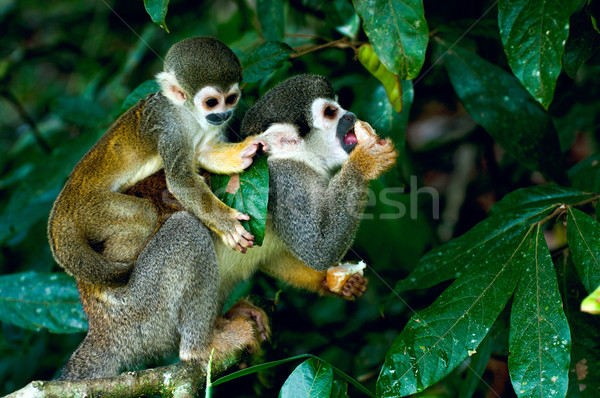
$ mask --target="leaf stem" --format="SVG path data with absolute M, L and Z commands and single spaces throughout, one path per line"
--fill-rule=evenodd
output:
M 306 46 L 301 46 L 294 49 L 294 53 L 290 55 L 290 59 L 294 59 L 300 57 L 309 53 L 321 50 L 326 48 L 333 47 L 341 49 L 351 48 L 356 55 L 358 52 L 358 47 L 366 42 L 352 42 L 346 37 L 340 39 L 328 42 L 323 44 Z

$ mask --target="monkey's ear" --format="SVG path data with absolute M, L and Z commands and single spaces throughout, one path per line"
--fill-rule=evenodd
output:
M 288 153 L 298 149 L 303 144 L 303 140 L 299 135 L 298 130 L 294 125 L 282 123 L 277 123 L 271 125 L 268 129 L 258 136 L 258 138 L 263 140 L 268 144 L 269 148 L 268 152 L 272 155 L 279 154 Z
M 177 80 L 175 76 L 172 72 L 160 72 L 156 77 L 156 79 L 159 84 L 161 88 L 162 93 L 175 104 L 180 105 L 184 103 L 186 99 L 186 95 Z

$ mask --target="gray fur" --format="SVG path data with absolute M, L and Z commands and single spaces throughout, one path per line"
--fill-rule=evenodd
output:
M 312 268 L 318 270 L 324 270 L 341 260 L 351 246 L 366 202 L 368 182 L 351 168 L 343 168 L 330 179 L 318 173 L 302 162 L 281 159 L 279 160 L 269 160 L 270 183 L 269 211 L 272 216 L 274 231 L 296 256 Z
M 88 312 L 90 328 L 86 337 L 64 367 L 60 380 L 70 380 L 116 376 L 121 370 L 143 362 L 183 352 L 200 352 L 208 344 L 217 313 L 217 290 L 219 283 L 219 273 L 212 238 L 208 230 L 198 219 L 186 212 L 179 212 L 170 217 L 148 244 L 137 259 L 131 278 L 126 286 L 118 288 L 106 288 L 102 298 L 90 304 L 102 310 Z M 135 324 L 135 333 L 131 332 Z
M 315 99 L 320 98 L 335 99 L 335 94 L 332 85 L 325 77 L 317 75 L 299 75 L 287 79 L 270 90 L 256 102 L 254 106 L 247 111 L 242 122 L 241 129 L 242 136 L 261 134 L 273 123 L 287 123 L 297 126 L 302 137 L 306 136 L 312 127 L 312 118 L 310 106 Z

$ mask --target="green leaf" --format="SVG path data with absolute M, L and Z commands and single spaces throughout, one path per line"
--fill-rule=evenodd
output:
M 468 366 L 467 374 L 461 385 L 458 398 L 471 398 L 475 392 L 477 386 L 483 379 L 483 374 L 489 362 L 491 356 L 493 345 L 493 339 L 488 335 L 477 348 L 476 353 L 470 356 L 470 363 Z
M 215 175 L 211 175 L 211 183 L 212 189 L 217 197 L 226 205 L 250 216 L 250 220 L 241 222 L 244 228 L 255 236 L 255 245 L 261 245 L 264 238 L 267 213 L 267 209 L 269 189 L 269 174 L 267 160 L 267 156 L 261 156 L 256 158 L 251 166 L 238 176 Z M 239 179 L 239 187 L 229 186 L 231 178 Z
M 349 398 L 348 393 L 348 383 L 342 380 L 336 378 L 333 380 L 330 398 Z
M 84 127 L 95 127 L 107 121 L 108 112 L 97 102 L 83 97 L 61 97 L 56 100 L 52 107 L 52 111 L 57 114 L 67 123 L 73 124 Z
M 23 273 L 0 276 L 0 320 L 24 328 L 38 330 L 45 328 L 54 333 L 72 333 L 83 332 L 87 330 L 87 322 L 83 312 L 75 282 L 73 278 L 63 273 L 39 273 L 31 271 Z
M 525 254 L 527 239 L 530 234 L 531 228 L 510 238 L 504 239 L 484 257 L 478 258 L 432 305 L 413 316 L 387 353 L 385 362 L 377 382 L 377 396 L 382 398 L 402 396 L 420 392 L 437 382 L 447 375 L 458 365 L 468 357 L 469 353 L 477 349 L 510 298 L 519 278 L 521 268 L 528 262 Z
M 596 315 L 600 314 L 600 285 L 599 287 L 581 301 L 581 311 Z
M 123 103 L 121 107 L 121 113 L 125 112 L 133 106 L 140 100 L 145 98 L 148 94 L 156 92 L 160 90 L 160 86 L 158 84 L 155 80 L 148 80 L 143 82 L 134 89 L 127 97 Z
M 365 44 L 360 47 L 358 53 L 358 58 L 361 64 L 375 77 L 382 83 L 386 91 L 390 103 L 395 111 L 399 113 L 402 112 L 403 102 L 402 86 L 400 80 L 381 63 L 374 51 L 372 45 Z
M 523 0 L 498 0 L 498 16 L 500 35 L 509 64 L 513 72 L 535 99 L 547 109 L 552 101 L 557 79 L 561 69 L 561 61 L 564 50 L 564 46 L 569 34 L 569 18 L 579 4 L 579 0 L 541 0 L 537 1 Z
M 509 349 L 511 353 L 508 359 L 509 370 L 513 387 L 518 397 L 534 397 L 565 396 L 568 388 L 568 374 L 570 362 L 570 348 L 571 340 L 568 323 L 564 313 L 553 264 L 544 236 L 542 228 L 539 224 L 532 234 L 525 254 L 527 261 L 519 271 L 522 275 L 516 290 L 511 313 Z
M 165 19 L 169 2 L 169 0 L 144 0 L 144 5 L 147 12 L 150 15 L 151 19 L 168 33 L 170 33 L 166 24 Z
M 322 3 L 324 7 L 328 7 L 324 11 L 326 14 L 326 20 L 330 25 L 334 26 L 336 31 L 349 38 L 355 39 L 358 33 L 360 26 L 360 19 L 351 4 L 346 0 L 335 0 Z
M 567 238 L 573 257 L 573 261 L 585 288 L 588 293 L 592 293 L 600 284 L 600 224 L 590 216 L 574 208 L 568 208 L 567 225 Z
M 594 198 L 597 195 L 590 193 L 585 193 L 577 189 L 552 185 L 543 185 L 541 186 L 535 186 L 518 189 L 508 194 L 499 202 L 495 203 L 490 212 L 492 214 L 499 214 L 511 210 L 527 207 L 542 207 L 557 203 L 564 204 L 577 204 Z
M 506 241 L 521 235 L 533 224 L 540 221 L 557 208 L 559 204 L 519 209 L 487 218 L 463 235 L 454 239 L 438 248 L 432 250 L 421 258 L 418 267 L 414 269 L 407 278 L 398 282 L 394 290 L 398 292 L 411 289 L 421 289 L 433 286 L 444 281 L 456 278 L 466 273 L 471 273 L 470 269 L 480 262 L 487 261 L 490 253 L 500 247 L 504 247 Z
M 330 398 L 333 379 L 333 372 L 330 365 L 315 358 L 311 358 L 302 363 L 293 371 L 285 382 L 280 392 L 279 397 L 284 398 Z
M 243 68 L 244 82 L 249 83 L 257 82 L 284 65 L 289 58 L 290 54 L 294 52 L 291 47 L 284 43 L 273 41 L 267 41 L 246 56 L 242 62 Z
M 428 41 L 428 28 L 424 13 L 422 0 L 406 0 L 402 1 L 384 0 L 352 0 L 355 8 L 363 22 L 363 28 L 379 59 L 393 74 L 398 75 L 400 79 L 409 80 L 414 79 L 419 73 L 423 65 Z
M 572 18 L 571 23 L 571 30 L 565 46 L 565 52 L 562 60 L 565 71 L 569 77 L 574 78 L 581 66 L 593 55 L 597 52 L 600 47 L 600 35 L 595 31 L 589 16 L 584 10 Z
M 515 77 L 496 66 L 482 59 L 474 53 L 455 46 L 451 48 L 447 42 L 439 40 L 445 53 L 444 62 L 454 89 L 467 110 L 476 122 L 485 128 L 488 132 L 506 151 L 531 170 L 538 170 L 550 176 L 559 182 L 566 181 L 559 141 L 550 117 L 526 91 Z
M 263 36 L 266 40 L 281 41 L 284 39 L 285 30 L 285 26 L 283 2 L 279 0 L 257 0 L 256 6 L 257 16 L 260 23 Z

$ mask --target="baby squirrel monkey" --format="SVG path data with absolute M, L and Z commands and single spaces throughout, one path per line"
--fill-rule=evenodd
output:
M 197 171 L 199 166 L 214 173 L 227 174 L 239 173 L 250 165 L 260 143 L 254 137 L 237 144 L 223 143 L 226 126 L 240 97 L 239 83 L 242 77 L 242 69 L 238 57 L 225 45 L 212 37 L 194 37 L 178 42 L 169 49 L 164 61 L 164 71 L 156 76 L 161 90 L 140 101 L 119 118 L 79 162 L 71 173 L 50 214 L 48 226 L 49 242 L 56 261 L 78 279 L 97 285 L 116 285 L 125 283 L 131 271 L 133 261 L 155 230 L 159 215 L 149 200 L 123 194 L 128 188 L 160 169 L 164 169 L 168 188 L 186 210 L 195 216 L 220 237 L 227 246 L 241 252 L 252 246 L 254 237 L 243 228 L 239 220 L 249 220 L 248 216 L 226 206 L 215 197 Z

